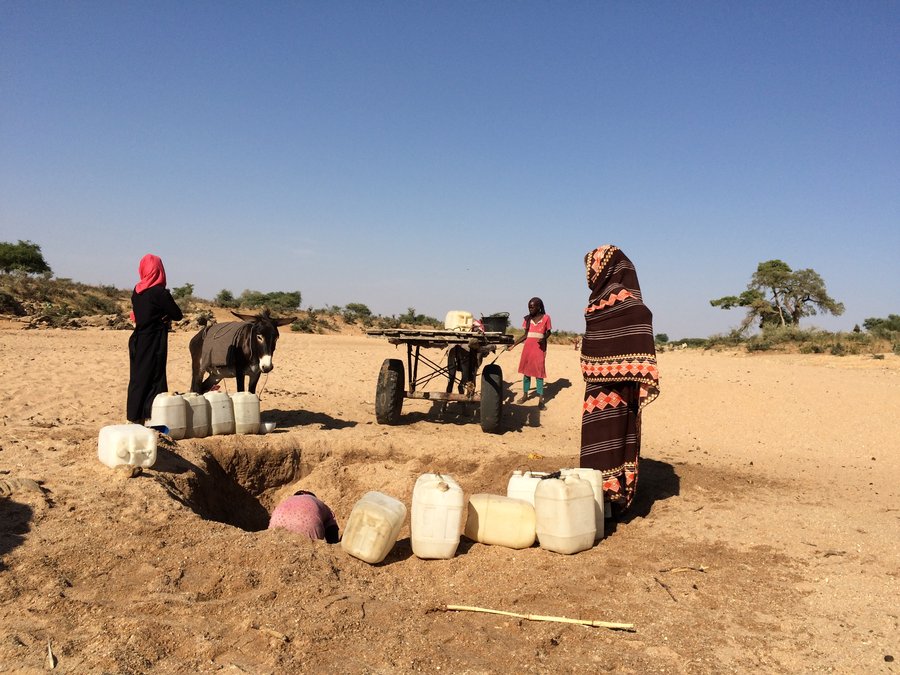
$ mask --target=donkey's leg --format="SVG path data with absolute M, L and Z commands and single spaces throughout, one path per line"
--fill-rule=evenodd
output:
M 200 383 L 198 389 L 198 393 L 204 394 L 211 390 L 222 378 L 219 376 L 213 374 L 209 374 L 207 378 Z
M 192 375 L 190 388 L 190 392 L 202 394 L 202 375 L 198 367 L 194 367 L 192 370 Z
M 250 372 L 248 380 L 249 378 L 248 388 L 250 393 L 256 393 L 257 384 L 260 378 L 260 372 Z
M 245 375 L 244 370 L 242 366 L 238 364 L 235 365 L 235 370 L 236 388 L 237 392 L 244 392 L 244 379 Z

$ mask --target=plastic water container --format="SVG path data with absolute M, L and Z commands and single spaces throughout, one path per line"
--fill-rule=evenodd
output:
M 537 537 L 541 547 L 559 553 L 570 554 L 591 548 L 595 540 L 596 527 L 594 494 L 589 482 L 571 474 L 563 479 L 548 479 L 540 482 L 535 493 L 535 508 Z
M 450 330 L 468 330 L 472 328 L 473 322 L 473 316 L 471 312 L 460 310 L 450 310 L 446 315 L 444 325 L 445 329 Z
M 507 490 L 507 496 L 512 498 L 521 499 L 527 501 L 534 506 L 534 495 L 536 487 L 543 477 L 549 474 L 546 472 L 540 472 L 524 471 L 515 470 L 508 481 Z
M 156 460 L 157 450 L 157 433 L 153 430 L 138 424 L 108 425 L 100 429 L 98 441 L 98 459 L 107 466 L 112 467 L 123 465 L 141 466 L 147 468 L 152 467 Z
M 216 435 L 231 434 L 235 433 L 235 421 L 233 404 L 231 398 L 226 392 L 220 391 L 215 391 L 211 392 L 207 392 L 204 396 L 210 404 L 210 430 L 211 434 Z
M 186 403 L 187 423 L 187 438 L 200 438 L 207 437 L 210 433 L 210 417 L 211 409 L 209 401 L 202 395 L 193 392 L 189 392 L 182 395 Z
M 563 478 L 569 475 L 576 475 L 590 484 L 593 491 L 595 503 L 595 520 L 597 530 L 595 536 L 595 541 L 601 540 L 605 535 L 605 517 L 609 517 L 605 510 L 610 507 L 608 503 L 604 504 L 603 480 L 601 471 L 595 469 L 585 468 L 570 468 L 568 469 L 561 469 L 560 473 Z
M 425 473 L 418 478 L 413 488 L 411 515 L 411 538 L 413 554 L 422 559 L 449 559 L 455 555 L 460 539 L 465 502 L 463 490 L 452 476 L 432 473 Z
M 175 440 L 179 440 L 185 438 L 187 434 L 187 405 L 182 395 L 165 392 L 157 395 L 153 400 L 151 414 L 151 420 L 146 426 L 152 426 L 165 425 L 169 430 L 168 435 Z
M 255 434 L 259 433 L 260 423 L 260 402 L 258 397 L 255 393 L 245 392 L 237 392 L 231 395 L 234 410 L 235 428 L 235 433 L 240 434 Z
M 341 541 L 342 549 L 349 554 L 371 564 L 376 564 L 382 562 L 396 542 L 406 516 L 406 507 L 401 501 L 379 492 L 369 491 L 354 506 L 345 527 Z
M 468 538 L 481 543 L 519 549 L 528 548 L 534 544 L 536 535 L 535 509 L 529 502 L 504 496 L 480 493 L 471 496 L 468 503 L 468 510 L 464 533 Z

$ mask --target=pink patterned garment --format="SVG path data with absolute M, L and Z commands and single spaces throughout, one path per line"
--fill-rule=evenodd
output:
M 306 536 L 312 539 L 325 539 L 325 530 L 330 526 L 336 526 L 336 520 L 330 508 L 312 494 L 302 494 L 288 497 L 277 506 L 271 516 L 268 529 L 283 528 L 295 533 Z

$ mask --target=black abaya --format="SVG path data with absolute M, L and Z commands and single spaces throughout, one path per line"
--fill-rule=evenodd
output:
M 166 374 L 167 356 L 167 334 L 170 321 L 183 319 L 182 313 L 169 292 L 163 285 L 148 288 L 142 292 L 131 294 L 136 326 L 129 340 L 130 376 L 127 400 L 127 419 L 132 422 L 141 423 L 150 417 L 153 400 L 157 394 L 168 391 Z

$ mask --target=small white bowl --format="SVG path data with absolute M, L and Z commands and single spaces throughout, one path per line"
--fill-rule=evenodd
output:
M 272 432 L 276 427 L 276 422 L 260 422 L 259 433 L 262 434 L 266 434 Z

